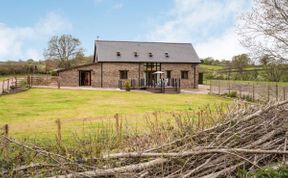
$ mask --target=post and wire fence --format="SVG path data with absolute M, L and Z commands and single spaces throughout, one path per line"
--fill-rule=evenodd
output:
M 260 100 L 258 101 L 280 100 L 287 100 L 288 98 L 288 84 L 286 87 L 284 83 L 272 82 L 257 82 L 253 81 L 249 82 L 243 81 L 218 80 L 217 80 L 211 80 L 209 86 L 210 84 L 210 93 L 212 94 L 223 95 L 229 95 L 233 94 L 236 97 L 235 95 L 240 98 L 248 98 L 253 101 Z

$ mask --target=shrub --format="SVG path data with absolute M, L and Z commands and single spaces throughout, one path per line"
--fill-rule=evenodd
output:
M 232 91 L 229 93 L 225 93 L 224 96 L 231 97 L 232 98 L 236 98 L 237 96 L 237 92 L 236 91 Z
M 55 70 L 49 72 L 51 76 L 58 76 L 58 75 L 57 71 L 53 71 Z
M 269 168 L 270 167 L 265 167 L 261 169 L 257 169 L 256 171 L 252 171 L 250 172 L 246 170 L 239 170 L 236 177 L 243 177 L 252 178 L 256 177 L 267 178 L 273 177 L 274 178 L 283 178 L 288 176 L 288 167 L 284 165 L 277 169 Z
M 124 86 L 126 91 L 130 91 L 131 89 L 131 85 L 129 80 L 127 80 L 124 82 Z
M 253 98 L 249 95 L 243 95 L 241 98 L 241 99 L 252 102 L 253 100 Z
M 23 89 L 25 89 L 29 88 L 28 82 L 26 80 L 22 80 L 20 83 L 20 87 Z

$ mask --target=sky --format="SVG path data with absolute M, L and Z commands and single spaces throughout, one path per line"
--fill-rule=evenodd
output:
M 98 38 L 102 40 L 149 41 L 180 42 L 187 42 L 192 43 L 200 58 L 211 57 L 230 60 L 232 56 L 247 52 L 241 45 L 237 35 L 236 26 L 239 20 L 240 15 L 251 8 L 252 4 L 252 0 L 49 0 L 45 1 L 33 0 L 10 0 L 8 1 L 2 1 L 0 7 L 0 61 L 13 60 L 26 60 L 31 58 L 37 60 L 43 60 L 43 50 L 47 47 L 49 39 L 55 35 L 70 34 L 80 40 L 85 51 L 85 55 L 93 55 L 94 41 Z

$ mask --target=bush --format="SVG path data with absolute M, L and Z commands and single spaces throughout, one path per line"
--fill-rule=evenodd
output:
M 251 172 L 246 171 L 248 170 L 239 170 L 236 177 L 240 177 L 255 178 L 253 177 L 269 178 L 271 177 L 276 178 L 283 178 L 288 177 L 288 167 L 284 165 L 277 169 L 275 169 L 267 167 L 265 167 L 261 169 L 256 169 L 258 170 Z
M 236 98 L 237 96 L 237 92 L 236 91 L 232 91 L 229 93 L 225 93 L 224 96 L 231 97 L 232 98 Z
M 28 82 L 26 80 L 22 80 L 20 83 L 20 87 L 23 89 L 25 89 L 29 88 Z
M 253 100 L 253 98 L 249 95 L 244 95 L 240 97 L 242 98 L 241 99 L 252 102 Z
M 57 71 L 53 71 L 55 70 L 49 72 L 51 76 L 58 76 L 58 75 Z
M 126 91 L 130 91 L 131 89 L 131 85 L 129 80 L 127 80 L 124 82 L 124 86 Z

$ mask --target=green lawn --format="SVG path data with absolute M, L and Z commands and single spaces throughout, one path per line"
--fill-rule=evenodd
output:
M 31 89 L 28 91 L 12 95 L 7 95 L 0 97 L 0 125 L 9 124 L 10 130 L 10 134 L 17 137 L 55 137 L 55 120 L 60 118 L 63 125 L 63 129 L 66 134 L 71 133 L 72 129 L 82 128 L 83 124 L 89 123 L 91 127 L 95 127 L 95 123 L 110 122 L 115 113 L 119 113 L 125 120 L 129 124 L 141 125 L 144 121 L 145 113 L 158 111 L 165 113 L 169 112 L 194 111 L 208 104 L 212 105 L 231 102 L 229 100 L 214 96 L 204 95 L 172 94 L 154 94 L 138 92 L 106 91 L 100 91 L 52 89 Z
M 201 71 L 208 70 L 219 70 L 224 69 L 224 66 L 212 65 L 200 64 L 200 69 Z

